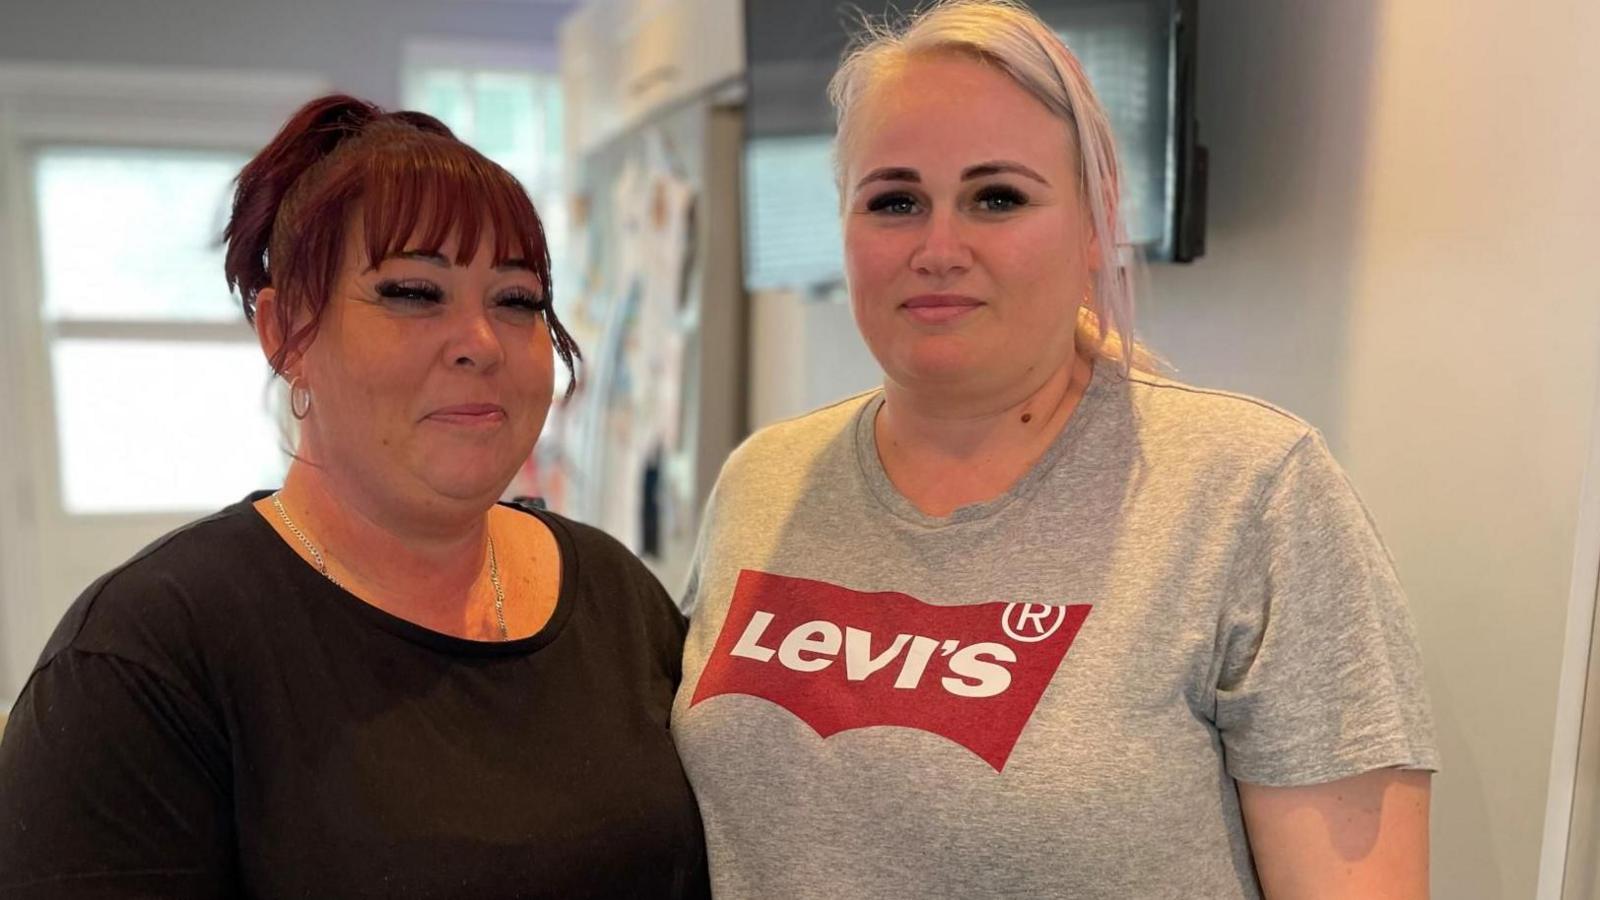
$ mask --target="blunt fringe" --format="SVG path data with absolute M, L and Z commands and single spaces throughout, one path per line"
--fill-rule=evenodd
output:
M 387 112 L 361 99 L 335 93 L 312 101 L 293 114 L 273 140 L 238 173 L 230 218 L 223 232 L 226 283 L 238 294 L 247 319 L 255 325 L 259 291 L 271 285 L 277 292 L 273 324 L 285 338 L 269 363 L 277 373 L 313 339 L 344 261 L 347 225 L 359 210 L 363 225 L 359 248 L 373 264 L 403 251 L 437 252 L 453 234 L 457 239 L 456 264 L 471 263 L 485 227 L 492 238 L 493 266 L 517 260 L 530 267 L 547 299 L 553 300 L 550 257 L 542 223 L 522 186 L 507 171 L 461 141 L 438 119 L 418 112 Z M 567 393 L 576 385 L 576 364 L 582 354 L 551 308 L 545 314 L 554 349 L 572 376 Z

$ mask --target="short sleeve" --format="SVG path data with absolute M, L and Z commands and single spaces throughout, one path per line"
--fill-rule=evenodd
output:
M 110 655 L 62 648 L 37 670 L 14 707 L 0 746 L 0 896 L 8 898 L 52 898 L 215 897 L 231 891 L 232 836 L 226 788 L 227 758 L 219 732 L 195 700 L 138 664 Z
M 1215 717 L 1230 774 L 1237 780 L 1274 787 L 1323 783 L 1386 767 L 1436 770 L 1438 761 L 1416 637 L 1392 561 L 1363 505 L 1321 438 L 1313 430 L 1294 447 L 1265 488 L 1235 562 L 1228 604 L 1220 622 Z

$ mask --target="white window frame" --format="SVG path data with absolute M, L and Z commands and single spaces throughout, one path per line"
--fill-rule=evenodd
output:
M 33 660 L 14 658 L 28 650 L 13 637 L 19 614 L 50 611 L 57 615 L 71 598 L 51 597 L 41 579 L 44 520 L 63 508 L 59 481 L 56 415 L 49 356 L 50 331 L 44 322 L 32 159 L 38 148 L 54 145 L 92 145 L 253 151 L 268 142 L 294 108 L 327 89 L 322 77 L 299 74 L 150 67 L 94 67 L 47 64 L 0 64 L 0 315 L 0 407 L 11 412 L 6 437 L 0 439 L 0 709 L 6 709 L 21 686 L 15 675 Z M 237 335 L 237 327 L 184 324 L 180 330 L 142 322 L 79 322 L 57 331 L 58 336 L 79 336 L 195 339 L 210 334 Z M 98 537 L 124 536 L 129 529 L 169 527 L 187 517 L 117 515 L 74 517 L 91 523 L 83 537 L 96 547 Z M 37 622 L 22 630 L 34 635 Z

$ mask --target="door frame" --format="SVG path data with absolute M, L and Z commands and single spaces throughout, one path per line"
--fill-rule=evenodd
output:
M 1600 804 L 1592 797 L 1578 795 L 1582 791 L 1594 792 L 1600 785 L 1600 632 L 1596 632 L 1600 622 L 1600 384 L 1597 385 L 1591 423 L 1588 458 L 1580 492 L 1564 644 L 1560 675 L 1537 893 L 1538 900 L 1587 900 L 1576 893 L 1580 886 L 1571 878 L 1580 862 L 1592 871 L 1600 860 L 1574 858 L 1574 852 L 1600 854 L 1593 839 L 1600 824 Z

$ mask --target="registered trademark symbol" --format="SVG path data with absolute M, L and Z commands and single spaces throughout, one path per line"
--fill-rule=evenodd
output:
M 1065 620 L 1067 607 L 1047 604 L 1026 602 L 1009 602 L 1002 614 L 1002 627 L 1006 635 L 1015 641 L 1030 643 L 1046 640 L 1058 630 Z

